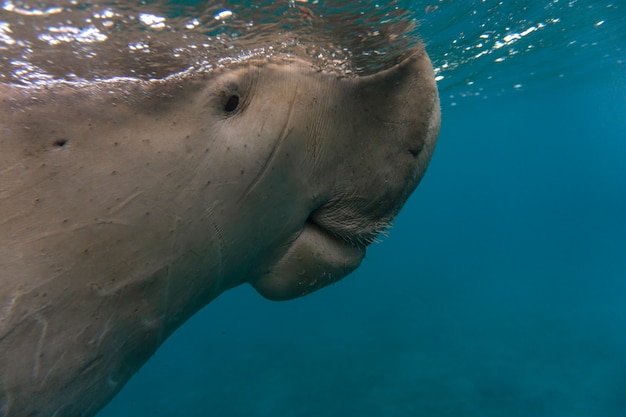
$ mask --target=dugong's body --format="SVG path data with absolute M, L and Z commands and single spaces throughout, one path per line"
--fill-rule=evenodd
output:
M 45 87 L 0 85 L 0 417 L 92 416 L 103 407 L 179 325 L 225 290 L 247 282 L 271 300 L 299 297 L 343 277 L 360 265 L 367 245 L 387 226 L 422 177 L 433 150 L 439 127 L 439 103 L 430 61 L 421 47 L 400 63 L 380 73 L 362 77 L 348 77 L 318 69 L 304 60 L 282 57 L 253 60 L 222 70 L 155 81 L 111 80 L 82 85 L 59 82 Z

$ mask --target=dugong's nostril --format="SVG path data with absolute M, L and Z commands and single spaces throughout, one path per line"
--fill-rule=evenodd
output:
M 423 140 L 419 139 L 420 140 L 415 140 L 410 143 L 409 146 L 409 152 L 416 158 L 419 156 L 422 151 L 424 147 L 424 143 Z

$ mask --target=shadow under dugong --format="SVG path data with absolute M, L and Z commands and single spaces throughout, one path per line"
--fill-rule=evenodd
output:
M 99 81 L 84 85 L 65 83 L 37 86 L 0 85 L 0 415 L 4 417 L 94 416 L 120 389 L 176 328 L 226 289 L 248 282 L 267 298 L 281 300 L 301 296 L 343 278 L 360 264 L 367 246 L 387 226 L 421 179 L 434 149 L 440 123 L 438 95 L 429 57 L 421 46 L 415 46 L 397 65 L 367 76 L 346 76 L 317 68 L 305 59 L 282 56 L 250 59 L 219 70 L 153 81 L 123 79 Z

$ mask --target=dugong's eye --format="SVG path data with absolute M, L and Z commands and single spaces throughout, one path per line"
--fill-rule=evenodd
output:
M 229 96 L 224 106 L 224 108 L 225 112 L 230 113 L 234 112 L 238 107 L 239 105 L 239 96 L 233 94 Z

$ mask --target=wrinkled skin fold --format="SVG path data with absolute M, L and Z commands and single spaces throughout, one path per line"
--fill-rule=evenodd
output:
M 267 298 L 281 300 L 302 296 L 342 278 L 359 266 L 368 244 L 390 223 L 422 177 L 434 148 L 440 125 L 439 101 L 430 61 L 420 46 L 405 61 L 377 74 L 354 78 L 319 70 L 304 60 L 282 57 L 252 60 L 225 70 L 159 81 L 108 80 L 81 87 L 64 83 L 41 88 L 0 85 L 0 371 L 0 417 L 94 416 L 123 386 L 177 327 L 225 290 L 248 282 Z

